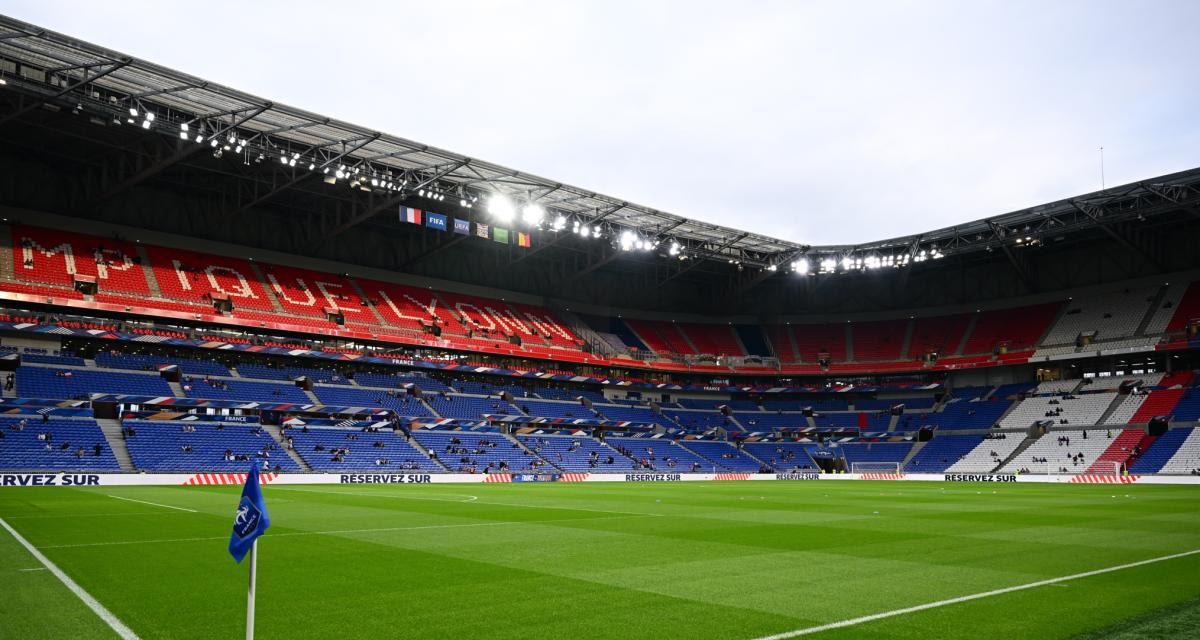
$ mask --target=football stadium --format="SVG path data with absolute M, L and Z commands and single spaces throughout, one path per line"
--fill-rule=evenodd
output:
M 380 131 L 231 87 L 39 25 L 0 15 L 0 576 L 0 638 L 665 638 L 755 640 L 794 638 L 1186 638 L 1200 635 L 1200 167 L 1159 175 L 882 241 L 860 228 L 861 244 L 808 244 L 677 214 L 406 138 L 405 130 Z

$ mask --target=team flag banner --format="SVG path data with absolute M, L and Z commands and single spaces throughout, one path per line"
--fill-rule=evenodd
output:
M 422 210 L 410 208 L 403 206 L 399 206 L 400 220 L 404 222 L 421 225 L 422 221 Z
M 454 220 L 454 233 L 465 235 L 470 235 L 470 221 L 456 218 Z
M 509 240 L 508 235 L 508 230 L 504 228 L 493 228 L 493 238 L 496 242 L 504 244 L 508 244 Z
M 489 238 L 489 228 L 487 224 L 481 223 L 476 223 L 476 236 L 483 238 Z
M 530 234 L 522 232 L 517 232 L 517 243 L 520 247 L 524 247 L 526 248 L 531 247 L 531 238 Z
M 448 231 L 448 221 L 447 216 L 430 212 L 426 212 L 425 216 L 426 220 L 426 226 L 432 228 L 442 231 Z
M 228 550 L 238 564 L 254 545 L 256 541 L 271 525 L 260 487 L 260 471 L 259 462 L 255 460 L 247 477 L 236 513 Z

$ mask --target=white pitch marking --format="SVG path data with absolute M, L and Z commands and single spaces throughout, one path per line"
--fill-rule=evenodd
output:
M 641 516 L 641 514 L 624 516 L 518 521 L 506 521 L 415 526 L 336 530 L 308 531 L 272 533 L 264 534 L 272 537 L 347 534 L 405 531 L 416 530 L 529 524 L 550 524 L 562 522 L 592 521 L 601 520 L 622 519 Z M 43 549 L 71 548 L 163 543 L 228 540 L 230 536 L 216 536 L 212 537 L 116 541 L 43 546 Z
M 334 491 L 310 489 L 303 489 L 277 486 L 272 487 L 272 491 L 284 490 L 288 491 L 337 495 L 363 496 L 372 497 L 387 497 L 405 499 L 437 501 L 462 503 L 471 502 L 478 500 L 478 496 L 467 494 L 445 494 L 456 496 L 465 496 L 467 499 L 453 499 L 423 496 L 390 494 L 364 492 L 342 491 Z
M 95 613 L 123 640 L 141 640 L 136 634 L 112 613 L 76 583 L 14 529 L 1 517 L 0 525 L 6 530 L 32 555 L 86 605 Z
M 1095 570 L 1008 587 L 894 610 L 812 627 L 804 628 L 773 635 L 761 637 L 755 640 L 783 640 L 857 625 L 878 620 L 1004 594 L 1090 577 L 1185 557 L 1200 554 L 1200 549 L 1193 550 Z
M 31 568 L 19 569 L 20 572 L 31 572 L 44 571 L 47 569 L 44 567 L 34 567 L 36 568 Z
M 472 500 L 446 500 L 435 498 L 412 496 L 390 493 L 329 491 L 308 489 L 290 488 L 276 486 L 271 489 L 275 491 L 279 490 L 337 495 L 347 495 L 403 499 L 412 499 L 457 502 L 474 502 L 479 505 L 490 506 L 508 506 L 512 507 L 593 512 L 636 516 L 659 517 L 663 514 L 594 509 L 578 507 L 538 505 L 484 501 L 476 501 L 479 496 L 469 496 Z M 453 495 L 469 495 L 467 494 L 449 494 Z
M 194 513 L 198 513 L 196 510 L 146 501 L 129 498 L 113 495 L 108 495 L 108 497 L 116 499 L 139 503 L 182 511 Z

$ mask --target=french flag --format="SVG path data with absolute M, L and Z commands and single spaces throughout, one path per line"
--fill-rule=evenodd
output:
M 410 207 L 400 206 L 400 217 L 401 221 L 413 224 L 418 224 L 419 226 L 422 222 L 422 211 L 418 209 L 408 208 Z

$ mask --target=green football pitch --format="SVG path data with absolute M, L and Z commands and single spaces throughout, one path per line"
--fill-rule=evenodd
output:
M 1184 486 L 818 482 L 775 482 L 264 486 L 272 527 L 259 542 L 258 638 L 666 638 L 751 640 L 851 620 L 849 625 L 807 634 L 818 638 L 1200 638 L 1200 554 L 1188 554 L 1200 548 L 1200 489 Z M 234 564 L 226 549 L 239 487 L 104 487 L 98 488 L 0 488 L 0 519 L 140 638 L 236 638 L 244 635 L 247 566 Z M 9 531 L 0 529 L 0 638 L 117 638 L 116 633 Z

